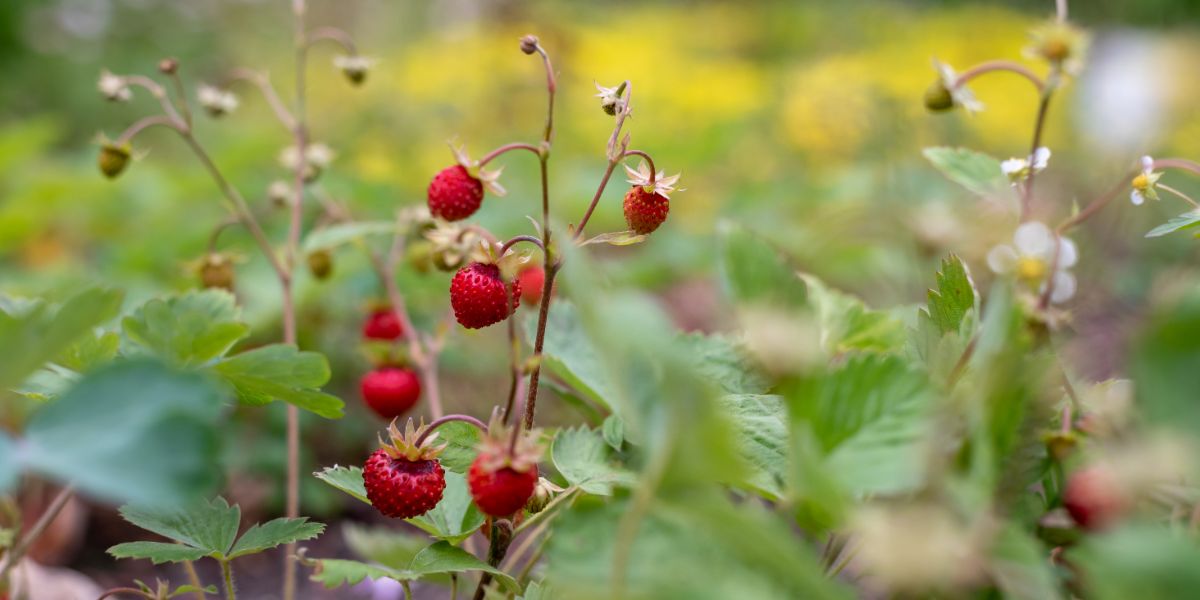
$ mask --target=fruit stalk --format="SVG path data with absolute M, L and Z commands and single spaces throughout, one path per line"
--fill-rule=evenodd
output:
M 73 487 L 69 486 L 62 488 L 36 522 L 20 539 L 4 557 L 0 573 L 0 582 L 7 582 L 12 570 L 27 552 L 33 543 L 49 526 L 59 514 L 73 494 Z

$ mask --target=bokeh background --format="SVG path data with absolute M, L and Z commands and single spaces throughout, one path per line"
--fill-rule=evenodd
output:
M 560 71 L 559 112 L 551 182 L 555 215 L 562 224 L 577 221 L 600 178 L 611 120 L 598 111 L 594 85 L 633 81 L 633 146 L 651 152 L 666 171 L 683 173 L 669 222 L 645 245 L 599 250 L 604 261 L 621 263 L 601 276 L 655 292 L 683 329 L 719 330 L 730 326 L 714 282 L 714 232 L 722 219 L 740 221 L 787 250 L 804 269 L 881 307 L 920 302 L 937 260 L 948 251 L 964 256 L 983 286 L 989 278 L 982 256 L 1010 236 L 1016 217 L 1006 204 L 981 202 L 939 175 L 920 154 L 927 145 L 967 146 L 1004 158 L 1027 152 L 1037 98 L 1024 80 L 999 73 L 971 85 L 987 109 L 978 115 L 927 115 L 920 98 L 933 78 L 932 57 L 963 69 L 986 58 L 1022 59 L 1027 29 L 1052 14 L 1052 1 L 628 2 L 310 0 L 311 23 L 336 25 L 352 33 L 362 53 L 379 59 L 364 87 L 349 87 L 335 69 L 330 45 L 313 50 L 309 75 L 311 134 L 338 154 L 318 186 L 365 218 L 386 218 L 399 207 L 423 203 L 429 177 L 453 160 L 445 142 L 454 137 L 477 156 L 502 143 L 536 139 L 545 115 L 541 65 L 516 51 L 520 34 L 537 33 Z M 266 69 L 286 99 L 291 94 L 291 33 L 287 3 L 280 0 L 6 0 L 0 7 L 0 290 L 37 296 L 96 281 L 128 290 L 128 304 L 197 285 L 189 264 L 202 255 L 212 228 L 226 215 L 221 197 L 187 150 L 169 131 L 149 131 L 134 144 L 143 155 L 117 183 L 103 179 L 94 165 L 99 132 L 113 136 L 157 105 L 143 94 L 127 104 L 106 103 L 95 91 L 100 70 L 153 75 L 159 58 L 177 56 L 193 102 L 195 84 L 216 81 L 233 65 Z M 1199 5 L 1191 0 L 1091 1 L 1072 6 L 1072 18 L 1095 34 L 1087 67 L 1054 102 L 1044 141 L 1054 152 L 1050 169 L 1039 178 L 1038 215 L 1053 223 L 1104 190 L 1141 155 L 1200 157 Z M 1185 235 L 1147 240 L 1143 232 L 1184 210 L 1167 196 L 1161 204 L 1115 203 L 1076 234 L 1081 248 L 1072 355 L 1078 377 L 1097 380 L 1120 370 L 1128 338 L 1151 300 L 1179 281 L 1196 281 L 1196 243 Z M 354 382 L 368 365 L 356 342 L 364 307 L 382 291 L 353 248 L 338 252 L 332 281 L 300 280 L 302 345 L 328 353 L 335 370 L 331 389 L 348 400 L 348 418 L 341 422 L 307 421 L 306 465 L 360 462 L 380 425 L 358 405 Z M 285 223 L 265 196 L 269 182 L 287 175 L 276 159 L 289 137 L 254 91 L 242 87 L 238 112 L 218 122 L 199 116 L 198 135 L 278 237 Z M 279 510 L 282 466 L 282 409 L 241 413 L 227 453 L 233 498 L 265 515 Z M 447 408 L 481 411 L 506 390 L 502 331 L 454 335 L 445 360 Z M 245 233 L 235 229 L 221 236 L 221 248 L 247 257 L 238 270 L 238 296 L 260 340 L 278 339 L 277 286 Z M 500 234 L 530 233 L 525 215 L 537 212 L 536 164 L 518 153 L 503 159 L 508 197 L 487 199 L 477 219 Z M 87 546 L 68 560 L 102 580 L 113 567 L 102 549 L 127 534 L 102 508 L 93 517 Z M 445 312 L 448 275 L 400 275 L 419 322 L 430 325 Z M 305 513 L 333 520 L 354 508 L 314 481 L 305 489 Z M 619 184 L 610 188 L 588 230 L 622 230 Z M 1192 193 L 1199 188 L 1180 175 L 1168 175 L 1168 183 Z

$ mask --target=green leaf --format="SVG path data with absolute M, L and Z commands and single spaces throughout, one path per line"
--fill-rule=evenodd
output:
M 404 531 L 388 526 L 369 527 L 347 522 L 342 528 L 343 536 L 346 544 L 355 555 L 386 567 L 397 569 L 405 569 L 416 555 L 429 544 L 429 540 L 425 536 Z
M 216 595 L 218 592 L 216 585 L 209 585 L 202 588 L 190 584 L 186 584 L 179 587 L 170 592 L 167 596 L 168 599 L 174 598 L 189 594 L 193 594 L 200 592 L 210 595 Z
M 462 422 L 452 421 L 437 428 L 438 442 L 447 445 L 438 457 L 444 469 L 458 473 L 465 473 L 468 469 L 476 456 L 480 435 L 479 431 L 476 427 Z
M 0 362 L 0 389 L 8 389 L 18 384 L 37 368 L 61 354 L 74 342 L 91 332 L 91 329 L 116 316 L 119 310 L 123 295 L 119 291 L 97 288 L 82 292 L 56 307 L 39 301 L 21 303 L 9 301 L 0 313 L 0 343 L 10 350 Z
M 739 303 L 768 304 L 780 308 L 799 307 L 804 305 L 807 295 L 805 284 L 797 276 L 796 270 L 788 264 L 783 255 L 760 236 L 729 222 L 722 222 L 718 228 L 719 251 L 721 258 L 721 276 L 729 296 Z
M 435 508 L 423 515 L 407 520 L 411 524 L 436 537 L 458 543 L 470 536 L 484 523 L 485 517 L 475 506 L 471 499 L 464 475 L 448 470 L 445 475 L 446 483 L 442 499 Z M 314 474 L 317 478 L 365 503 L 370 504 L 366 494 L 361 467 L 328 467 Z
M 206 555 L 227 556 L 233 546 L 240 525 L 241 511 L 237 505 L 230 506 L 223 498 L 217 497 L 210 501 L 192 503 L 179 507 L 141 507 L 130 505 L 122 506 L 120 512 L 125 520 L 141 528 L 203 551 Z
M 388 578 L 400 581 L 412 581 L 432 575 L 477 571 L 491 573 L 508 591 L 517 592 L 520 588 L 516 581 L 509 575 L 481 561 L 472 555 L 442 540 L 425 548 L 414 557 L 407 569 L 397 569 L 350 560 L 334 559 L 316 559 L 308 562 L 315 567 L 312 580 L 319 582 L 329 588 L 333 588 L 348 584 L 356 584 L 368 578 L 373 579 Z
M 330 419 L 343 417 L 344 402 L 335 396 L 322 392 L 318 388 L 330 379 L 330 370 L 326 358 L 320 353 L 298 351 L 294 346 L 285 344 L 274 344 L 245 352 L 222 360 L 211 367 L 212 371 L 225 379 L 236 389 L 239 400 L 244 404 L 261 405 L 277 399 Z
M 961 185 L 971 192 L 983 196 L 993 195 L 1010 187 L 1000 165 L 1000 161 L 988 155 L 962 148 L 932 147 L 924 150 L 925 157 L 945 176 L 952 181 Z
M 138 360 L 115 363 L 85 376 L 74 388 L 55 401 L 42 406 L 28 421 L 21 455 L 24 466 L 58 480 L 72 482 L 85 492 L 106 499 L 135 501 L 147 503 L 174 502 L 211 493 L 220 477 L 221 466 L 217 460 L 218 438 L 214 427 L 222 411 L 222 398 L 210 380 L 196 373 L 179 373 L 159 363 Z
M 120 336 L 115 332 L 94 332 L 81 338 L 69 347 L 57 360 L 62 366 L 75 372 L 84 373 L 109 362 L 117 356 L 120 343 Z
M 471 498 L 465 476 L 448 470 L 445 474 L 446 484 L 442 499 L 433 509 L 423 515 L 408 520 L 408 522 L 436 537 L 457 544 L 469 537 L 483 525 L 485 517 L 477 508 Z
M 1188 229 L 1200 226 L 1200 210 L 1193 210 L 1172 218 L 1167 222 L 1154 228 L 1145 235 L 1146 238 L 1158 237 L 1181 230 Z
M 1200 292 L 1193 291 L 1173 304 L 1156 310 L 1149 319 L 1136 344 L 1131 368 L 1143 417 L 1152 423 L 1178 428 L 1190 433 L 1200 428 L 1200 404 L 1196 397 L 1196 374 L 1200 372 Z
M 708 336 L 698 333 L 691 333 L 679 337 L 677 343 L 681 345 L 685 353 L 692 358 L 697 373 L 710 381 L 713 385 L 730 394 L 761 394 L 769 389 L 770 383 L 764 375 L 758 371 L 744 349 L 736 342 L 725 337 L 717 335 Z
M 610 495 L 614 484 L 631 486 L 635 479 L 631 473 L 610 465 L 610 450 L 599 433 L 584 427 L 559 430 L 553 442 L 551 452 L 554 465 L 567 481 L 588 493 L 600 495 Z
M 605 441 L 610 447 L 617 451 L 621 450 L 624 440 L 624 424 L 620 417 L 616 415 L 610 415 L 604 419 L 602 426 L 602 434 Z
M 321 249 L 331 249 L 369 235 L 391 234 L 396 232 L 397 226 L 394 221 L 364 221 L 350 223 L 338 224 L 312 231 L 304 240 L 303 249 L 305 254 Z
M 933 393 L 926 376 L 908 367 L 902 359 L 893 355 L 859 355 L 851 358 L 838 369 L 824 376 L 809 379 L 788 389 L 786 395 L 793 428 L 800 428 L 813 434 L 826 471 L 849 491 L 856 494 L 901 492 L 915 488 L 924 479 L 923 458 L 932 428 L 930 420 Z
M 993 543 L 991 560 L 989 570 L 1005 598 L 1036 600 L 1050 600 L 1062 597 L 1056 586 L 1055 576 L 1046 557 L 1046 551 L 1037 540 L 1017 526 L 1010 525 L 1000 532 Z
M 151 560 L 153 564 L 174 563 L 197 560 L 210 554 L 204 550 L 181 544 L 153 542 L 132 542 L 119 544 L 111 547 L 106 551 L 113 557 L 119 559 L 142 559 Z
M 543 368 L 564 380 L 567 384 L 593 401 L 611 410 L 615 410 L 611 400 L 616 395 L 614 383 L 594 345 L 580 322 L 576 308 L 569 302 L 560 300 L 553 303 L 548 315 L 542 363 Z M 532 347 L 536 335 L 536 319 L 529 319 L 525 321 L 526 337 Z
M 734 425 L 737 451 L 748 467 L 749 473 L 746 484 L 774 499 L 780 498 L 783 494 L 782 483 L 786 476 L 789 437 L 787 411 L 782 398 L 775 396 L 745 394 L 725 396 L 720 401 L 720 405 Z
M 289 543 L 313 539 L 319 536 L 325 530 L 325 525 L 321 523 L 309 522 L 306 517 L 292 519 L 284 518 L 278 518 L 263 524 L 256 524 L 249 529 L 238 539 L 228 557 L 233 558 L 256 553 Z
M 861 300 L 833 289 L 811 275 L 802 275 L 803 279 L 807 285 L 810 304 L 815 309 L 821 330 L 820 339 L 825 352 L 835 356 L 852 351 L 870 351 L 889 352 L 902 348 L 906 340 L 904 324 L 894 315 L 869 309 Z
M 126 337 L 136 345 L 179 365 L 200 365 L 222 356 L 250 332 L 248 326 L 238 321 L 239 315 L 233 295 L 221 290 L 203 290 L 149 301 L 123 320 L 123 327 Z
M 625 246 L 632 245 L 643 242 L 648 238 L 648 234 L 637 234 L 632 231 L 621 231 L 619 232 L 613 232 L 603 233 L 590 238 L 581 244 L 583 246 L 602 243 L 617 246 Z
M 969 312 L 978 312 L 979 298 L 967 266 L 958 256 L 952 254 L 941 261 L 941 269 L 936 276 L 936 288 L 927 291 L 927 305 L 920 310 L 921 317 L 929 319 L 942 334 L 959 333 L 963 321 Z
M 1079 596 L 1101 600 L 1122 600 L 1133 598 L 1140 600 L 1169 600 L 1194 597 L 1200 586 L 1200 547 L 1193 538 L 1160 526 L 1146 524 L 1129 526 L 1100 535 L 1086 537 L 1080 546 L 1068 551 L 1068 559 L 1082 570 L 1081 579 L 1085 590 Z
M 343 467 L 335 465 L 314 473 L 315 477 L 329 485 L 340 490 L 365 503 L 370 504 L 366 494 L 361 467 Z

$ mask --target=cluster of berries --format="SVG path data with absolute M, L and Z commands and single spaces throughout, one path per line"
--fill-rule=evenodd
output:
M 363 474 L 368 500 L 381 514 L 393 518 L 412 518 L 432 510 L 441 499 L 445 488 L 445 471 L 437 458 L 446 446 L 435 444 L 438 434 L 424 425 L 415 428 L 411 418 L 402 433 L 394 421 L 388 428 L 389 437 L 366 461 Z M 537 464 L 543 450 L 539 440 L 540 432 L 514 432 L 497 417 L 489 424 L 479 451 L 467 474 L 468 487 L 475 503 L 483 513 L 496 518 L 511 517 L 526 506 L 534 496 L 539 483 Z

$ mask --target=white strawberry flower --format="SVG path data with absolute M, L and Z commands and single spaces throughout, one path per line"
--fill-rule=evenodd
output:
M 217 87 L 209 85 L 200 85 L 197 91 L 197 100 L 201 107 L 212 117 L 219 117 L 232 112 L 238 107 L 239 103 L 237 97 L 230 91 L 221 89 Z
M 123 102 L 132 99 L 132 92 L 126 83 L 125 79 L 112 73 L 107 70 L 102 70 L 97 86 L 100 94 L 110 101 Z
M 471 159 L 464 146 L 458 145 L 453 142 L 448 142 L 457 163 L 464 167 L 472 177 L 477 177 L 484 185 L 487 190 L 498 197 L 504 197 L 508 191 L 498 182 L 503 170 L 503 166 L 496 169 L 491 169 L 479 166 L 479 161 Z
M 676 190 L 676 184 L 682 174 L 676 174 L 667 178 L 664 171 L 659 171 L 653 178 L 653 184 L 650 167 L 644 159 L 636 171 L 625 164 L 624 167 L 629 176 L 628 182 L 636 186 L 641 186 L 649 192 L 660 195 L 665 198 L 669 199 L 669 194 Z M 687 191 L 680 187 L 679 191 Z
M 342 71 L 348 77 L 357 82 L 362 80 L 373 65 L 377 62 L 376 59 L 359 55 L 338 55 L 333 60 L 335 67 Z
M 1032 155 L 1032 162 L 1027 158 L 1011 158 L 1001 163 L 1001 169 L 1014 185 L 1026 179 L 1032 174 L 1041 172 L 1046 168 L 1052 151 L 1045 147 L 1038 147 Z
M 326 169 L 337 155 L 327 144 L 318 142 L 305 145 L 305 166 L 317 169 Z M 290 145 L 282 150 L 279 156 L 279 162 L 285 169 L 294 170 L 300 165 L 299 153 L 295 145 Z
M 941 85 L 949 92 L 954 105 L 963 107 L 968 113 L 980 112 L 984 109 L 984 105 L 976 99 L 974 93 L 965 85 L 957 85 L 957 73 L 948 65 L 934 59 L 933 64 L 938 73 Z
M 1057 237 L 1051 229 L 1041 222 L 1033 221 L 1020 225 L 1015 231 L 1012 245 L 1002 244 L 996 246 L 987 254 L 987 264 L 997 274 L 1013 275 L 1022 283 L 1042 294 L 1052 277 L 1054 285 L 1050 300 L 1056 304 L 1065 302 L 1074 296 L 1076 289 L 1076 280 L 1069 270 L 1078 260 L 1077 248 L 1073 241 L 1064 237 Z
M 1142 168 L 1141 173 L 1134 178 L 1131 183 L 1132 189 L 1130 197 L 1131 201 L 1134 205 L 1142 205 L 1146 199 L 1158 200 L 1156 186 L 1163 173 L 1153 171 L 1154 159 L 1149 156 L 1143 156 L 1141 160 Z

